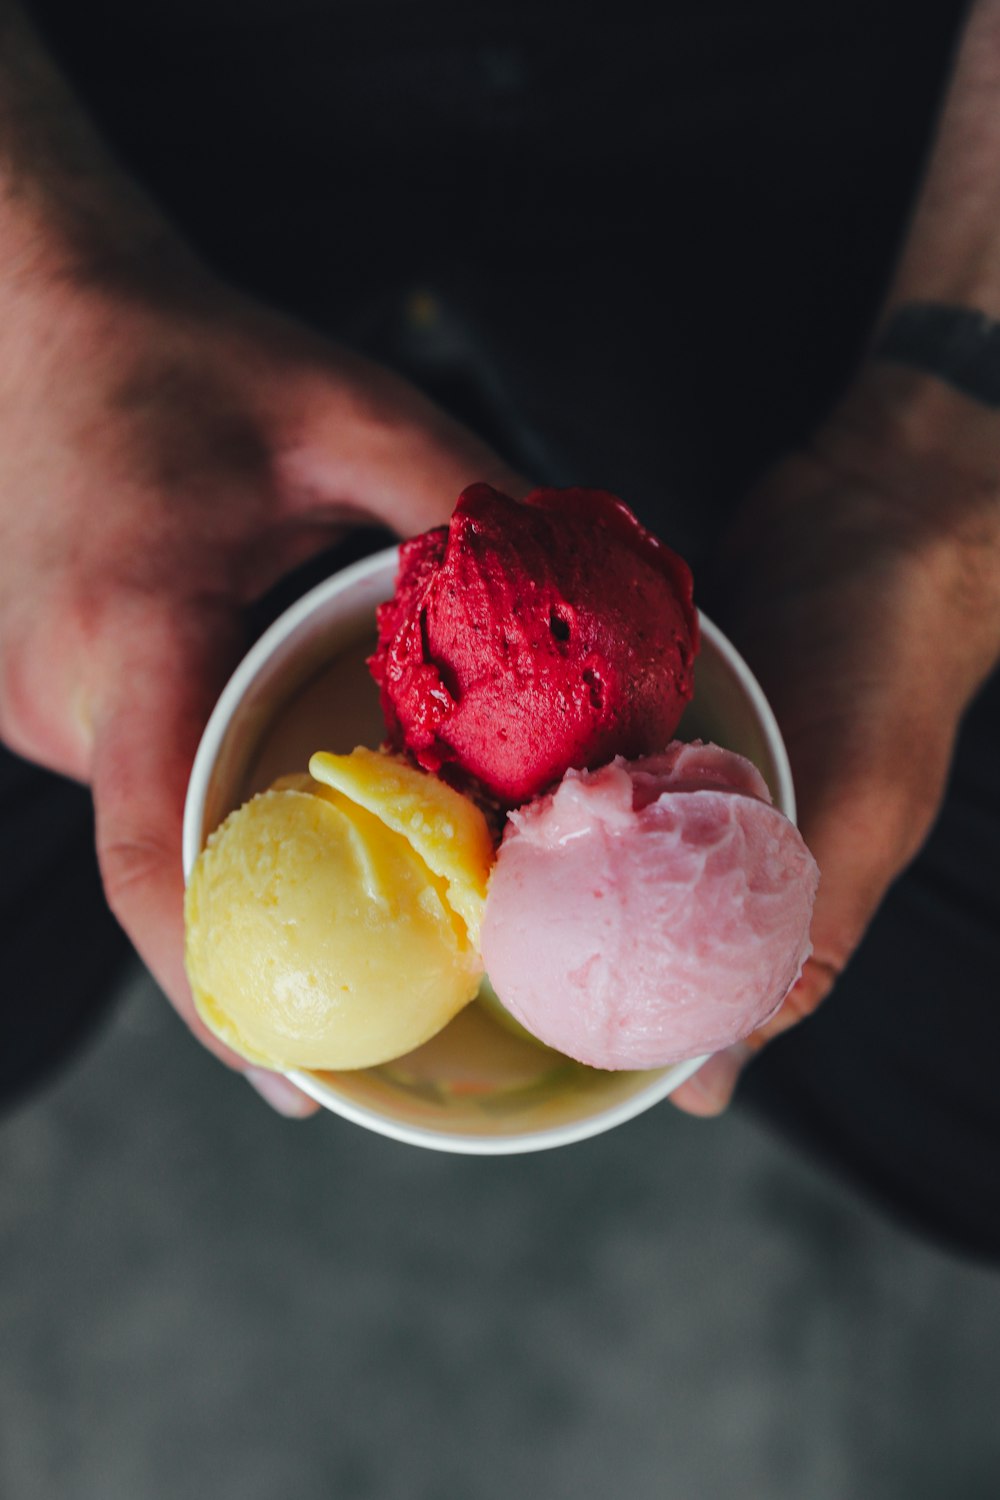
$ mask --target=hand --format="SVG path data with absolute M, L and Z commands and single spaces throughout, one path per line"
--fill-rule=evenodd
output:
M 812 447 L 781 463 L 744 508 L 722 558 L 715 592 L 720 613 L 770 698 L 787 744 L 797 792 L 800 828 L 819 864 L 821 879 L 812 928 L 813 954 L 779 1013 L 745 1042 L 715 1056 L 671 1098 L 691 1114 L 716 1114 L 727 1106 L 742 1068 L 763 1044 L 810 1014 L 833 987 L 890 885 L 918 852 L 939 809 L 961 713 L 1000 653 L 1000 418 L 960 396 L 900 370 L 868 370 L 844 406 Z
M 243 609 L 293 566 L 330 543 L 352 522 L 368 518 L 409 534 L 446 519 L 462 486 L 476 478 L 512 482 L 495 456 L 402 381 L 231 293 L 187 261 L 184 266 L 80 282 L 56 277 L 0 288 L 0 713 L 0 733 L 14 750 L 50 768 L 93 785 L 101 869 L 110 905 L 161 985 L 195 1034 L 227 1063 L 246 1072 L 246 1065 L 207 1032 L 194 1011 L 183 968 L 181 826 L 185 786 L 196 743 L 219 690 L 241 651 Z M 285 1113 L 309 1113 L 314 1106 L 278 1075 L 251 1070 L 251 1080 Z

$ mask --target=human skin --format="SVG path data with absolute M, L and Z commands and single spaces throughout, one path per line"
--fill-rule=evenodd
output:
M 377 521 L 407 534 L 444 521 L 464 485 L 485 476 L 503 487 L 520 485 L 490 451 L 405 382 L 236 294 L 213 278 L 109 160 L 16 8 L 0 0 L 0 694 L 0 735 L 16 752 L 93 787 L 99 859 L 109 903 L 149 967 L 193 1032 L 231 1067 L 247 1067 L 205 1030 L 195 1014 L 183 968 L 181 826 L 185 787 L 196 744 L 215 697 L 242 651 L 244 609 L 293 566 L 334 541 L 351 523 Z M 278 1075 L 249 1069 L 248 1078 L 279 1110 L 304 1115 L 315 1106 Z
M 240 652 L 244 607 L 291 567 L 360 519 L 376 519 L 407 535 L 443 521 L 462 487 L 477 478 L 517 494 L 523 488 L 484 447 L 398 379 L 240 297 L 213 278 L 109 159 L 15 5 L 0 0 L 0 708 L 0 734 L 21 755 L 93 785 L 100 862 L 110 903 L 138 950 L 192 1030 L 232 1067 L 246 1067 L 205 1032 L 194 1014 L 182 964 L 180 832 L 184 789 L 196 742 L 218 690 Z M 746 1045 L 718 1057 L 673 1096 L 680 1108 L 707 1115 L 726 1106 L 742 1064 L 765 1039 L 810 1012 L 831 987 L 893 880 L 918 850 L 939 805 L 961 712 L 996 660 L 1000 631 L 999 415 L 929 378 L 869 362 L 811 446 L 787 460 L 752 498 L 720 562 L 728 624 L 769 691 L 790 747 L 805 833 L 823 872 L 814 925 L 815 956 L 779 1016 Z M 981 186 L 1000 173 L 1000 0 L 981 0 L 972 13 L 924 194 L 888 308 L 921 298 L 962 303 L 1000 318 L 1000 218 Z M 274 1074 L 250 1078 L 285 1113 L 309 1113 L 310 1103 Z
M 1000 410 L 953 389 L 943 380 L 874 358 L 867 359 L 834 412 L 808 445 L 781 463 L 748 500 L 719 561 L 716 589 L 724 619 L 762 681 L 786 738 L 798 794 L 801 829 L 820 866 L 821 882 L 813 922 L 814 954 L 778 1016 L 745 1042 L 717 1056 L 672 1096 L 678 1107 L 697 1114 L 717 1114 L 729 1104 L 741 1071 L 764 1043 L 811 1014 L 833 988 L 888 889 L 922 846 L 939 809 L 963 712 L 1000 657 Z M 883 323 L 900 306 L 927 302 L 974 309 L 1000 321 L 1000 0 L 980 0 L 969 12 L 926 176 L 884 311 Z
M 919 851 L 939 810 L 962 713 L 1000 655 L 1000 416 L 947 389 L 901 369 L 871 366 L 811 446 L 783 462 L 750 499 L 718 562 L 714 590 L 726 626 L 751 664 L 774 708 L 789 752 L 797 792 L 800 828 L 821 869 L 812 926 L 813 954 L 780 1012 L 748 1040 L 718 1054 L 671 1097 L 691 1114 L 717 1114 L 727 1106 L 742 1070 L 764 1043 L 811 1014 L 831 991 L 892 883 Z

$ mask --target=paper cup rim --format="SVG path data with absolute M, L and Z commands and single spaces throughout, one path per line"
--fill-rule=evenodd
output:
M 314 1073 L 300 1069 L 285 1070 L 284 1075 L 312 1099 L 343 1118 L 390 1139 L 454 1155 L 514 1155 L 549 1149 L 592 1138 L 631 1120 L 665 1098 L 689 1078 L 709 1059 L 704 1055 L 656 1070 L 648 1086 L 619 1102 L 571 1124 L 518 1133 L 491 1135 L 438 1131 L 424 1125 L 409 1125 L 340 1095 Z M 184 876 L 187 881 L 203 845 L 204 816 L 211 775 L 234 715 L 274 654 L 308 626 L 315 613 L 337 595 L 388 570 L 395 576 L 399 547 L 393 546 L 366 556 L 319 583 L 286 609 L 249 648 L 223 689 L 205 727 L 192 766 L 185 803 L 182 842 Z M 777 721 L 761 687 L 743 658 L 722 631 L 699 610 L 698 615 L 701 633 L 738 682 L 753 711 L 772 760 L 775 805 L 794 822 L 795 798 L 790 765 Z
M 211 775 L 230 724 L 250 688 L 277 650 L 307 624 L 320 606 L 358 581 L 381 571 L 391 560 L 394 568 L 399 548 L 394 546 L 368 555 L 332 575 L 305 593 L 271 623 L 249 649 L 233 672 L 219 696 L 203 731 L 192 765 L 185 801 L 182 840 L 182 855 L 185 880 L 189 877 L 202 846 L 204 811 Z
M 305 1070 L 288 1070 L 283 1074 L 312 1099 L 351 1122 L 396 1141 L 451 1154 L 491 1156 L 527 1154 L 584 1141 L 628 1122 L 668 1096 L 708 1061 L 707 1055 L 668 1066 L 652 1084 L 619 1103 L 572 1124 L 510 1135 L 482 1135 L 449 1133 L 415 1125 L 406 1125 L 330 1091 L 317 1076 Z

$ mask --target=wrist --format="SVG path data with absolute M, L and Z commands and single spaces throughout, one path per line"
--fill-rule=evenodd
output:
M 817 449 L 833 464 L 872 481 L 889 494 L 897 493 L 908 515 L 925 519 L 928 525 L 952 519 L 945 497 L 969 510 L 1000 514 L 1000 410 L 979 402 L 931 372 L 888 359 L 869 357 L 817 435 Z
M 983 405 L 928 374 L 897 364 L 870 358 L 813 441 L 813 453 L 835 478 L 837 495 L 856 496 L 855 507 L 866 515 L 860 531 L 874 550 L 885 548 L 908 558 L 911 574 L 925 590 L 926 613 L 935 617 L 941 630 L 955 637 L 955 693 L 959 711 L 1000 659 L 1000 410 Z

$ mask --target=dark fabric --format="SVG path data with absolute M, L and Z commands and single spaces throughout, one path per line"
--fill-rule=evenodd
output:
M 39 0 L 39 16 L 115 147 L 218 269 L 238 283 L 407 371 L 541 480 L 609 485 L 696 562 L 749 482 L 823 413 L 863 347 L 907 219 L 962 7 L 879 0 L 827 6 L 775 3 L 667 7 L 449 3 L 165 2 Z M 772 1047 L 749 1074 L 742 1096 L 797 1141 L 924 1230 L 984 1256 L 1000 1254 L 1000 1167 L 997 837 L 998 686 L 994 683 L 969 715 L 948 804 L 926 852 L 893 892 L 835 998 L 818 1018 Z M 38 1002 L 61 991 L 61 950 L 48 946 L 35 983 Z
M 983 1256 L 1000 1257 L 1000 879 L 996 876 L 1000 837 L 1000 674 L 996 675 L 971 707 L 959 745 L 946 804 L 924 852 L 890 895 L 832 997 L 813 1019 L 767 1048 L 744 1077 L 741 1098 L 780 1128 L 791 1141 L 841 1168 L 872 1197 L 934 1237 Z
M 0 999 L 0 1110 L 46 1078 L 91 1031 L 110 1006 L 116 979 L 130 948 L 105 904 L 93 851 L 93 823 L 89 796 L 83 789 L 31 766 L 0 747 L 0 828 L 4 856 L 0 868 L 0 943 L 3 953 Z
M 291 0 L 92 1 L 36 0 L 33 7 L 115 148 L 220 270 L 252 291 L 379 353 L 393 354 L 386 326 L 412 287 L 447 293 L 514 381 L 517 414 L 542 429 L 559 473 L 591 483 L 614 476 L 640 510 L 656 503 L 671 485 L 684 500 L 723 506 L 773 454 L 815 419 L 854 363 L 883 289 L 924 156 L 960 10 L 957 1 L 859 0 L 804 6 L 796 0 L 708 0 L 704 5 L 587 5 L 564 0 Z

